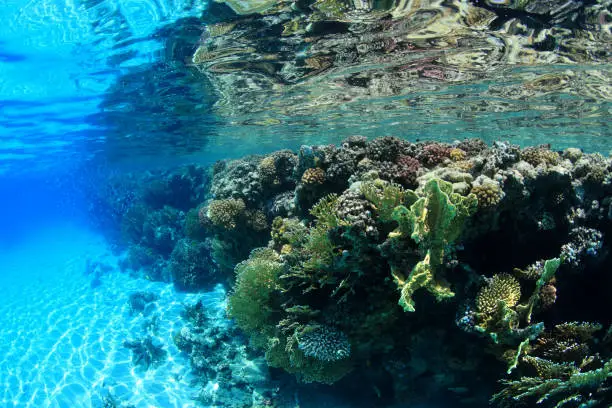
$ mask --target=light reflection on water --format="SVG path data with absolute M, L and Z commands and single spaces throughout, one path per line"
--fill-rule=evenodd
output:
M 204 23 L 218 21 L 219 4 L 210 12 L 205 1 L 194 0 L 9 0 L 0 7 L 0 47 L 0 172 L 57 164 L 58 159 L 101 159 L 107 162 L 193 159 L 203 161 L 295 147 L 305 143 L 337 143 L 349 135 L 381 136 L 394 135 L 414 140 L 437 139 L 446 141 L 477 136 L 489 142 L 508 138 L 519 144 L 552 143 L 555 149 L 570 146 L 607 153 L 612 145 L 608 120 L 612 107 L 609 45 L 601 54 L 574 39 L 563 39 L 555 52 L 518 47 L 519 42 L 544 41 L 540 31 L 511 23 L 491 31 L 484 28 L 492 19 L 490 14 L 465 14 L 469 3 L 460 2 L 456 9 L 439 2 L 405 3 L 410 17 L 389 24 L 375 42 L 366 35 L 359 38 L 323 36 L 315 41 L 299 36 L 284 36 L 261 27 L 251 31 L 247 17 L 233 37 L 225 38 L 223 25 L 211 31 Z M 200 44 L 214 44 L 217 55 L 205 54 L 206 64 L 193 64 L 192 57 Z M 367 49 L 382 44 L 385 52 L 401 46 L 404 40 L 407 52 L 380 57 Z M 343 55 L 342 63 L 329 66 L 329 51 Z M 304 74 L 303 60 L 320 71 Z M 361 57 L 351 59 L 352 47 L 354 41 Z M 562 53 L 574 46 L 575 61 Z M 265 56 L 266 64 L 259 63 L 260 54 Z M 363 26 L 376 23 L 367 19 Z
M 117 79 L 138 69 L 143 70 L 162 59 L 166 39 L 154 37 L 157 30 L 181 18 L 200 15 L 206 5 L 206 1 L 176 0 L 7 0 L 0 4 L 0 66 L 0 172 L 38 169 L 56 165 L 64 160 L 77 160 L 96 156 L 108 137 L 106 125 L 87 119 L 103 111 L 101 105 L 107 97 L 107 91 L 117 84 Z M 131 121 L 139 120 L 132 115 Z

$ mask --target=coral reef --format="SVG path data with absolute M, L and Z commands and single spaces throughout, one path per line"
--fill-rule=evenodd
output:
M 208 211 L 206 215 L 214 225 L 230 230 L 236 228 L 239 218 L 245 213 L 246 205 L 242 199 L 221 199 L 217 200 L 213 200 L 208 207 Z
M 486 405 L 490 398 L 495 405 L 596 406 L 610 402 L 610 335 L 598 335 L 601 328 L 611 326 L 608 290 L 612 280 L 607 272 L 612 266 L 609 248 L 612 213 L 612 164 L 610 158 L 569 149 L 559 154 L 546 146 L 524 148 L 502 141 L 489 146 L 476 139 L 444 144 L 433 142 L 410 142 L 392 137 L 370 140 L 352 136 L 338 146 L 302 146 L 297 154 L 285 151 L 214 164 L 209 194 L 183 210 L 160 202 L 154 210 L 136 199 L 122 220 L 131 243 L 124 259 L 125 267 L 145 269 L 185 290 L 196 291 L 213 282 L 225 282 L 233 287 L 227 298 L 227 311 L 233 322 L 212 316 L 203 301 L 187 308 L 184 317 L 187 322 L 175 335 L 175 344 L 190 356 L 192 367 L 202 378 L 201 402 L 219 405 L 233 397 L 242 406 L 275 399 L 269 378 L 291 376 L 303 383 L 333 384 L 336 388 L 366 380 L 372 397 L 382 400 L 381 406 L 406 406 L 439 398 L 454 404 Z M 145 294 L 134 293 L 132 313 L 146 313 L 149 304 Z M 220 392 L 211 388 L 215 383 L 228 385 Z M 214 317 L 225 324 L 208 325 Z
M 523 376 L 516 380 L 502 380 L 503 389 L 492 397 L 492 401 L 501 402 L 503 406 L 511 406 L 511 401 L 530 404 L 544 404 L 553 408 L 568 407 L 605 406 L 612 401 L 612 358 L 607 360 L 593 350 L 597 345 L 593 338 L 594 334 L 602 328 L 599 324 L 571 322 L 556 325 L 552 331 L 544 333 L 528 355 L 519 358 L 530 376 Z
M 481 359 L 462 361 L 466 370 L 498 370 L 498 374 L 522 372 L 528 360 L 548 333 L 546 317 L 550 310 L 566 310 L 566 287 L 578 278 L 571 272 L 579 267 L 593 269 L 587 258 L 604 260 L 602 217 L 589 203 L 612 195 L 611 185 L 603 180 L 599 188 L 586 191 L 581 186 L 591 181 L 570 178 L 576 167 L 589 154 L 573 160 L 540 147 L 528 150 L 501 142 L 490 147 L 476 141 L 458 142 L 455 146 L 430 143 L 414 144 L 385 137 L 372 142 L 347 140 L 340 147 L 318 146 L 302 147 L 294 172 L 297 203 L 291 218 L 275 217 L 268 247 L 253 251 L 250 258 L 237 266 L 234 290 L 229 299 L 229 309 L 238 326 L 249 335 L 252 346 L 263 351 L 269 366 L 281 368 L 305 382 L 335 383 L 369 361 L 387 361 L 397 348 L 416 346 L 398 327 L 422 332 L 427 339 L 432 330 L 447 334 L 449 326 L 430 320 L 437 309 L 451 321 L 454 309 L 461 336 L 475 336 L 473 341 L 490 350 L 497 363 Z M 369 368 L 370 376 L 393 375 L 395 384 L 411 367 L 409 363 L 403 370 L 397 362 Z M 381 163 L 414 167 L 415 177 L 389 177 Z M 448 368 L 450 382 L 437 385 L 448 388 L 475 387 L 464 378 L 450 373 L 457 369 Z M 325 176 L 325 181 L 309 184 L 307 197 L 304 191 L 304 175 L 311 173 Z M 458 359 L 459 347 L 450 349 L 448 359 Z M 458 162 L 467 162 L 466 172 L 453 167 Z M 494 401 L 509 401 L 503 391 Z M 397 393 L 409 399 L 403 388 L 398 386 Z M 431 292 L 433 302 L 420 292 Z M 372 332 L 378 333 L 374 342 L 370 337 Z
M 166 172 L 150 172 L 143 174 L 124 174 L 122 178 L 110 181 L 114 197 L 121 201 L 121 211 L 114 211 L 114 229 L 106 228 L 112 236 L 117 252 L 123 252 L 119 268 L 136 276 L 148 279 L 169 282 L 173 280 L 171 270 L 172 258 L 177 246 L 181 246 L 183 238 L 204 242 L 209 235 L 199 224 L 195 207 L 207 197 L 210 186 L 210 174 L 206 167 L 190 165 Z M 214 272 L 214 266 L 200 270 L 206 274 L 210 270 Z M 207 280 L 202 276 L 201 281 Z
M 208 242 L 195 241 L 185 238 L 177 243 L 171 255 L 169 264 L 169 268 L 172 277 L 172 281 L 177 289 L 187 291 L 191 291 L 196 290 L 211 282 L 216 278 L 215 274 L 216 268 L 211 256 L 211 249 Z

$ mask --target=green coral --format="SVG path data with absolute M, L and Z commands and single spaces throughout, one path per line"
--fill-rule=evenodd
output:
M 400 185 L 378 179 L 373 181 L 366 181 L 361 184 L 361 191 L 365 198 L 373 204 L 378 214 L 379 221 L 388 222 L 393 221 L 393 212 L 395 208 L 401 205 L 410 205 L 417 200 L 417 196 L 411 190 L 406 190 Z
M 432 179 L 427 182 L 419 199 L 411 205 L 409 209 L 401 205 L 395 208 L 392 216 L 399 224 L 398 228 L 389 235 L 391 239 L 400 239 L 408 235 L 418 244 L 421 251 L 426 256 L 412 270 L 405 280 L 397 270 L 393 271 L 394 278 L 401 291 L 399 304 L 407 311 L 414 311 L 413 293 L 417 290 L 424 287 L 440 300 L 454 296 L 448 284 L 440 275 L 447 246 L 455 241 L 461 233 L 465 220 L 475 212 L 477 207 L 477 199 L 475 195 L 463 196 L 452 191 L 452 184 L 438 179 Z
M 539 300 L 541 292 L 541 288 L 551 280 L 558 269 L 561 263 L 561 258 L 553 258 L 545 261 L 542 273 L 536 283 L 536 287 L 531 297 L 530 298 L 526 308 L 526 319 L 527 323 L 530 323 L 533 310 L 534 307 Z
M 328 230 L 324 225 L 318 225 L 310 229 L 304 248 L 307 258 L 302 265 L 303 268 L 307 270 L 312 270 L 321 269 L 331 265 L 335 256 L 335 246 L 329 237 Z
M 271 305 L 274 294 L 279 288 L 278 279 L 284 269 L 284 265 L 278 261 L 276 254 L 272 250 L 265 248 L 254 250 L 248 260 L 239 263 L 235 268 L 236 276 L 236 281 L 233 292 L 229 297 L 228 306 L 229 315 L 234 318 L 239 327 L 252 334 L 257 334 L 265 332 L 271 324 L 270 319 L 273 312 Z
M 338 206 L 338 196 L 334 194 L 330 194 L 320 199 L 310 210 L 310 214 L 315 217 L 317 221 L 317 225 L 329 229 L 337 227 L 341 225 L 342 221 L 339 217 L 337 212 Z
M 505 388 L 493 396 L 492 402 L 514 404 L 521 402 L 533 401 L 536 405 L 546 402 L 547 407 L 559 408 L 566 407 L 585 407 L 598 406 L 604 402 L 601 398 L 605 398 L 604 394 L 609 387 L 608 381 L 612 376 L 612 360 L 605 362 L 602 367 L 591 370 L 584 370 L 579 367 L 562 366 L 545 363 L 538 359 L 532 360 L 547 376 L 529 377 L 522 377 L 517 380 L 505 380 L 501 382 Z

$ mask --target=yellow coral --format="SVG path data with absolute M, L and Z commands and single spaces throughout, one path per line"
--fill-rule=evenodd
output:
M 514 277 L 508 274 L 495 274 L 488 284 L 480 290 L 476 298 L 476 308 L 482 319 L 486 321 L 492 317 L 498 309 L 500 302 L 502 302 L 509 308 L 516 306 L 520 300 L 521 292 L 520 284 Z
M 228 33 L 234 29 L 236 25 L 236 23 L 218 23 L 216 24 L 208 25 L 206 29 L 206 30 L 211 37 L 217 37 L 222 36 Z
M 476 195 L 478 202 L 478 207 L 483 208 L 491 207 L 496 205 L 500 202 L 503 197 L 503 192 L 501 188 L 497 184 L 493 183 L 485 183 L 487 184 L 477 185 L 473 186 L 471 193 Z
M 325 180 L 325 173 L 323 169 L 317 168 L 308 168 L 303 174 L 301 180 L 303 184 L 308 185 L 318 185 L 322 184 Z
M 469 173 L 474 167 L 474 163 L 469 160 L 461 160 L 453 162 L 449 165 L 449 167 L 457 169 L 465 173 Z
M 258 167 L 259 173 L 261 178 L 264 182 L 273 183 L 278 182 L 276 175 L 276 169 L 275 158 L 272 156 L 268 156 L 261 160 Z
M 239 219 L 243 214 L 245 212 L 246 206 L 242 199 L 221 199 L 219 200 L 214 200 L 209 204 L 207 214 L 208 217 L 214 225 L 222 227 L 226 229 L 232 229 L 236 228 Z
M 465 151 L 461 149 L 457 148 L 453 148 L 452 150 L 451 148 L 449 155 L 451 159 L 452 160 L 456 162 L 459 161 L 465 160 L 465 159 L 467 155 Z
M 560 157 L 558 153 L 543 147 L 528 147 L 521 151 L 521 159 L 525 161 L 534 166 L 538 166 L 540 164 L 555 165 L 559 163 Z

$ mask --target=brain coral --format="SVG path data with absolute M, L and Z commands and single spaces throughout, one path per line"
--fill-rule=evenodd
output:
M 303 184 L 312 185 L 318 185 L 322 184 L 325 180 L 325 173 L 323 169 L 319 168 L 308 168 L 302 176 L 301 180 Z

